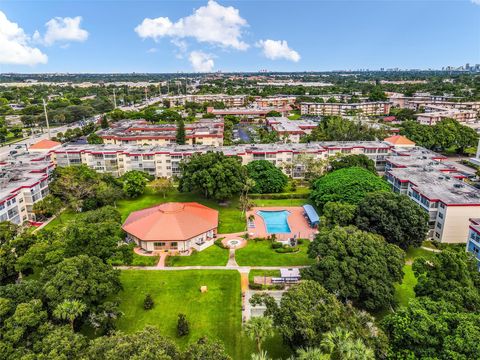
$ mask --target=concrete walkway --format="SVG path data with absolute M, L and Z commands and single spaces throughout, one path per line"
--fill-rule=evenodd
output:
M 236 249 L 233 248 L 229 249 L 229 258 L 226 266 L 229 267 L 238 267 L 238 265 L 235 258 L 235 250 Z
M 306 268 L 309 266 L 194 266 L 172 267 L 168 267 L 146 266 L 117 266 L 114 268 L 121 270 L 149 270 L 147 271 L 156 270 L 165 271 L 188 270 L 236 270 L 240 272 L 248 272 L 251 270 L 278 270 L 288 268 Z
M 163 253 L 160 254 L 158 264 L 157 262 L 156 268 L 158 269 L 162 269 L 166 267 L 165 264 L 166 258 L 168 257 L 168 253 L 163 252 Z

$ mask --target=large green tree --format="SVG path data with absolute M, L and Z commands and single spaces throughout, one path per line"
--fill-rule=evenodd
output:
M 434 301 L 427 298 L 411 300 L 407 307 L 403 307 L 383 319 L 382 326 L 389 338 L 392 351 L 398 358 L 407 359 L 477 359 L 480 352 L 480 314 L 476 312 L 457 312 L 455 305 L 440 301 Z
M 422 258 L 417 258 L 413 264 L 413 270 L 418 282 L 414 289 L 417 296 L 426 296 L 434 300 L 444 300 L 450 302 L 460 309 L 479 312 L 480 310 L 480 273 L 476 261 L 469 254 L 464 251 L 456 251 L 448 249 L 439 253 L 428 259 Z
M 356 167 L 346 168 L 334 171 L 321 177 L 314 183 L 312 188 L 311 197 L 317 207 L 322 208 L 328 202 L 343 202 L 356 205 L 362 201 L 367 194 L 377 191 L 389 191 L 389 186 L 384 180 L 365 169 Z
M 376 167 L 375 166 L 375 162 L 367 156 L 363 154 L 352 154 L 354 155 L 343 156 L 339 158 L 333 159 L 330 163 L 330 167 L 331 171 L 333 171 L 344 168 L 355 167 L 359 167 L 364 168 L 377 175 Z
M 130 198 L 135 198 L 143 194 L 145 190 L 148 179 L 148 175 L 141 171 L 136 170 L 132 170 L 127 172 L 123 175 L 121 179 L 123 183 L 123 190 L 126 195 Z
M 380 236 L 359 230 L 354 227 L 336 227 L 332 229 L 323 228 L 317 235 L 314 241 L 310 244 L 308 252 L 310 257 L 318 259 L 317 263 L 301 271 L 304 277 L 318 282 L 331 292 L 337 294 L 341 301 L 352 301 L 355 305 L 370 310 L 378 310 L 389 307 L 394 304 L 395 284 L 403 279 L 404 252 L 395 245 L 389 244 Z
M 423 210 L 420 206 L 406 196 L 390 192 L 376 192 L 367 195 L 358 206 L 358 212 L 356 222 L 359 228 L 382 235 L 387 241 L 400 247 L 405 250 L 410 246 L 419 247 L 426 238 L 428 230 L 428 213 Z
M 185 161 L 180 163 L 181 175 L 178 188 L 182 192 L 198 192 L 208 198 L 213 198 L 219 200 L 225 200 L 230 198 L 239 193 L 243 188 L 245 180 L 245 171 L 241 164 L 240 158 L 228 156 L 218 152 L 208 152 L 204 154 L 197 154 L 193 155 Z
M 308 142 L 309 141 L 369 141 L 386 138 L 386 133 L 382 130 L 374 129 L 364 124 L 347 120 L 339 116 L 329 116 L 322 120 L 319 124 L 310 134 L 302 138 L 302 141 Z
M 275 325 L 286 343 L 295 348 L 315 347 L 319 345 L 326 333 L 340 327 L 350 332 L 354 338 L 360 339 L 369 347 L 375 350 L 377 356 L 384 356 L 386 352 L 386 338 L 382 331 L 375 326 L 374 320 L 368 313 L 359 311 L 350 305 L 345 305 L 338 301 L 336 297 L 316 282 L 311 280 L 305 280 L 286 291 L 283 295 L 279 305 L 269 294 L 255 294 L 251 300 L 252 305 L 263 304 L 267 306 L 266 316 L 273 316 Z
M 207 338 L 203 337 L 196 342 L 191 344 L 185 351 L 183 355 L 183 360 L 231 360 L 231 358 L 226 352 L 223 344 L 219 341 L 212 341 Z
M 130 334 L 117 333 L 113 336 L 105 337 L 100 337 L 92 341 L 85 358 L 92 360 L 102 359 L 107 360 L 129 360 L 133 359 L 142 360 L 176 360 L 181 358 L 179 350 L 171 340 L 162 336 L 157 328 L 152 326 L 146 326 L 143 330 Z
M 246 167 L 248 177 L 254 180 L 255 184 L 251 191 L 255 193 L 275 193 L 282 192 L 284 188 L 288 182 L 288 178 L 283 172 L 270 162 L 266 160 L 258 160 L 250 162 Z
M 86 255 L 81 255 L 74 257 L 65 259 L 61 262 L 55 265 L 50 266 L 43 271 L 41 275 L 41 280 L 43 284 L 44 295 L 50 308 L 53 309 L 59 304 L 65 300 L 72 299 L 81 299 L 87 306 L 87 311 L 100 304 L 110 296 L 115 294 L 119 291 L 121 287 L 118 270 L 114 270 L 111 266 L 104 263 L 97 257 L 90 257 Z

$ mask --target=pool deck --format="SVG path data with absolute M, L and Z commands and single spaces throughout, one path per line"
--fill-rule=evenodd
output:
M 267 211 L 279 211 L 286 210 L 290 212 L 290 214 L 287 219 L 291 232 L 289 233 L 276 234 L 277 239 L 281 240 L 289 238 L 295 235 L 299 238 L 303 238 L 312 239 L 317 232 L 317 230 L 310 227 L 303 215 L 304 211 L 302 207 L 255 207 L 246 212 L 247 224 L 249 223 L 248 219 L 250 215 L 254 215 L 254 227 L 249 227 L 247 231 L 250 238 L 265 238 L 270 235 L 267 231 L 265 222 L 262 217 L 257 214 L 258 210 Z

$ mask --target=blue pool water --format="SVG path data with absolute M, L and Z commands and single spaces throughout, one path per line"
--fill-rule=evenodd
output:
M 262 217 L 266 225 L 267 232 L 271 234 L 286 233 L 290 233 L 291 231 L 287 221 L 287 219 L 290 214 L 290 212 L 286 210 L 278 211 L 264 211 L 258 210 L 257 214 Z

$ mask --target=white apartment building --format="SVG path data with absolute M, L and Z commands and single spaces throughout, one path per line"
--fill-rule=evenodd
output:
M 223 102 L 226 107 L 238 107 L 245 106 L 247 101 L 247 95 L 236 95 L 214 94 L 207 94 L 205 95 L 188 95 L 168 96 L 162 98 L 170 101 L 171 106 L 184 106 L 188 102 L 200 103 L 217 102 Z
M 48 186 L 51 178 L 51 174 L 54 168 L 54 164 L 50 159 L 50 155 L 31 155 L 23 155 L 15 159 L 0 164 L 0 221 L 9 221 L 15 224 L 20 225 L 27 221 L 35 223 L 35 216 L 32 211 L 35 203 L 43 199 L 49 192 Z
M 414 149 L 398 151 L 397 156 L 387 157 L 386 176 L 387 180 L 392 186 L 394 191 L 406 195 L 422 207 L 429 215 L 429 232 L 428 237 L 434 240 L 446 243 L 464 243 L 467 237 L 469 218 L 474 217 L 480 217 L 480 191 L 461 180 L 467 177 L 456 170 L 453 166 L 443 163 L 444 157 L 424 149 L 414 148 Z
M 282 141 L 286 142 L 299 143 L 301 138 L 306 135 L 311 133 L 318 125 L 318 123 L 314 121 L 310 120 L 291 120 L 286 117 L 266 117 L 266 124 L 269 129 L 276 132 L 279 136 Z
M 477 118 L 477 112 L 471 110 L 445 109 L 437 111 L 421 113 L 415 115 L 418 122 L 424 125 L 434 125 L 443 120 L 449 118 L 454 119 L 461 123 L 465 123 L 474 122 Z
M 112 124 L 111 128 L 99 131 L 97 134 L 102 138 L 105 144 L 146 145 L 167 145 L 176 143 L 177 128 L 177 124 L 151 124 L 144 120 L 123 120 Z M 198 121 L 185 124 L 185 142 L 190 145 L 198 144 L 202 145 L 219 146 L 223 145 L 223 141 L 224 125 L 223 121 L 212 119 L 199 119 Z
M 379 169 L 383 169 L 385 165 L 385 158 L 392 153 L 393 146 L 384 142 L 366 141 L 364 142 L 327 142 L 303 144 L 261 144 L 216 147 L 195 145 L 147 146 L 91 145 L 68 145 L 54 151 L 52 155 L 55 164 L 59 166 L 66 166 L 84 164 L 98 171 L 109 173 L 115 176 L 120 176 L 129 170 L 139 170 L 144 171 L 156 177 L 171 177 L 180 175 L 180 161 L 196 153 L 204 153 L 208 151 L 218 151 L 230 156 L 240 156 L 244 165 L 254 160 L 267 160 L 279 167 L 288 175 L 297 178 L 303 178 L 304 166 L 298 158 L 302 155 L 309 156 L 316 160 L 324 160 L 337 154 L 364 154 L 373 160 Z
M 369 116 L 372 115 L 384 115 L 390 113 L 391 103 L 389 102 L 372 102 L 350 103 L 316 103 L 306 102 L 300 104 L 301 115 L 327 116 L 331 115 L 336 116 L 345 116 L 350 115 L 353 113 L 358 113 Z

